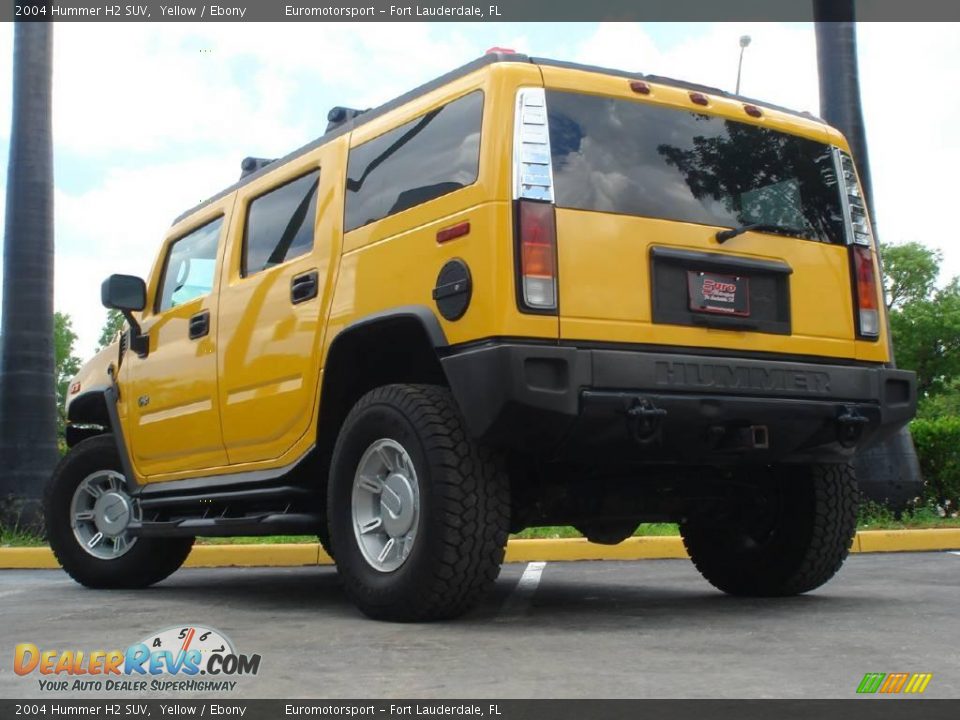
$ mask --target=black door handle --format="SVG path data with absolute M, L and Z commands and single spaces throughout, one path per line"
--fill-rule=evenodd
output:
M 189 320 L 189 339 L 197 339 L 208 335 L 210 327 L 210 312 L 206 310 L 192 316 Z
M 291 281 L 290 296 L 292 304 L 298 304 L 317 297 L 318 291 L 318 274 L 317 270 L 312 270 L 305 273 L 293 277 Z

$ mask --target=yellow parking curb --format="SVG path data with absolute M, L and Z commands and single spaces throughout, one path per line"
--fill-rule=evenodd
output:
M 869 553 L 874 552 L 893 552 L 947 550 L 960 550 L 960 528 L 937 528 L 933 529 L 907 530 L 889 530 L 861 531 L 857 533 L 853 551 Z
M 321 549 L 319 543 L 296 543 L 298 544 L 195 545 L 184 565 L 186 567 L 238 567 L 265 566 L 284 567 L 323 564 L 332 564 L 331 560 Z
M 602 545 L 591 543 L 584 538 L 561 539 L 516 539 L 509 541 L 506 553 L 506 562 L 553 561 L 597 560 L 620 560 L 686 558 L 687 554 L 679 536 L 632 537 L 617 545 Z
M 509 542 L 506 553 L 506 562 L 601 560 L 627 560 L 685 558 L 687 555 L 679 536 L 633 537 L 616 546 L 596 545 L 582 538 L 568 539 L 514 539 Z M 185 563 L 185 567 L 254 567 L 259 566 L 282 567 L 328 565 L 333 562 L 317 543 L 298 544 L 196 545 Z M 859 553 L 960 550 L 960 528 L 938 528 L 936 529 L 859 531 L 850 552 Z M 0 548 L 0 569 L 47 569 L 59 567 L 51 550 L 45 546 L 24 548 Z
M 0 569 L 54 569 L 60 567 L 51 550 L 47 547 L 17 547 L 15 548 L 0 548 Z

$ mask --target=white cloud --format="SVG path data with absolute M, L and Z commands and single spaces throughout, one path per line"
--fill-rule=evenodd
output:
M 55 60 L 55 135 L 58 145 L 75 153 L 94 156 L 107 152 L 163 152 L 186 144 L 237 149 L 241 152 L 283 153 L 310 140 L 325 128 L 325 112 L 331 104 L 376 105 L 482 53 L 456 31 L 445 38 L 434 27 L 420 23 L 397 25 L 374 23 L 356 27 L 341 23 L 184 24 L 172 27 L 158 24 L 74 23 L 57 26 Z M 305 119 L 301 104 L 316 102 L 318 93 L 329 98 L 328 105 Z
M 960 67 L 960 25 L 953 23 L 928 24 L 910 23 L 868 23 L 859 26 L 858 40 L 860 59 L 861 88 L 868 140 L 879 236 L 886 242 L 918 241 L 945 251 L 941 279 L 960 274 L 960 248 L 945 217 L 956 207 L 956 168 L 960 166 L 960 137 L 957 130 L 957 119 L 960 115 L 960 97 L 953 87 L 952 76 Z
M 58 147 L 80 155 L 96 156 L 109 152 L 165 152 L 182 145 L 243 146 L 251 138 L 267 134 L 279 146 L 292 146 L 302 140 L 304 130 L 288 120 L 293 93 L 291 84 L 271 68 L 259 66 L 254 82 L 242 90 L 232 75 L 229 61 L 237 56 L 220 57 L 214 47 L 209 54 L 200 53 L 205 44 L 212 44 L 203 36 L 194 39 L 190 31 L 170 32 L 166 26 L 143 24 L 97 24 L 73 23 L 58 25 L 55 44 L 54 98 L 54 133 Z
M 115 272 L 147 276 L 158 252 L 162 238 L 176 216 L 221 188 L 225 177 L 234 178 L 235 158 L 224 156 L 206 156 L 186 161 L 151 165 L 140 168 L 119 168 L 110 171 L 102 183 L 77 195 L 58 191 L 55 199 L 57 256 L 55 302 L 57 309 L 72 314 L 79 338 L 76 349 L 83 355 L 92 353 L 105 313 L 99 303 L 99 286 L 104 277 Z
M 719 23 L 710 27 L 706 33 L 689 38 L 667 49 L 660 48 L 647 29 L 641 23 L 601 23 L 596 32 L 579 44 L 575 52 L 578 62 L 671 77 L 714 87 L 731 92 L 735 89 L 740 35 L 751 35 L 752 42 L 745 51 L 741 87 L 742 94 L 800 110 L 816 111 L 818 104 L 815 42 L 811 27 L 773 23 Z

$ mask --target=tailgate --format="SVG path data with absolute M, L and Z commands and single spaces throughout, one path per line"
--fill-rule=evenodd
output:
M 561 337 L 568 339 L 722 348 L 842 357 L 854 357 L 854 326 L 848 254 L 845 247 L 776 236 L 738 237 L 726 249 L 712 240 L 717 229 L 677 222 L 556 208 Z
M 788 124 L 767 116 L 749 117 L 742 103 L 699 96 L 712 107 L 700 108 L 692 93 L 675 88 L 658 88 L 642 97 L 631 93 L 626 80 L 610 77 L 592 85 L 592 93 L 551 88 L 551 72 L 544 72 L 556 219 L 558 300 L 562 339 L 671 345 L 852 358 L 857 356 L 857 331 L 846 225 L 850 213 L 837 182 L 839 158 L 823 125 L 815 122 Z M 717 232 L 740 228 L 733 238 L 717 240 Z M 732 109 L 721 105 L 733 105 L 743 119 L 729 117 Z M 608 86 L 619 96 L 595 94 Z

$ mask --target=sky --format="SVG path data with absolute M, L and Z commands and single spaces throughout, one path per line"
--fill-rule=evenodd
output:
M 70 314 L 78 337 L 75 353 L 84 359 L 93 353 L 106 313 L 99 303 L 99 282 L 113 272 L 148 275 L 167 227 L 179 213 L 237 180 L 243 156 L 279 157 L 322 134 L 331 106 L 373 107 L 481 55 L 490 46 L 508 47 L 523 53 L 668 76 L 734 90 L 741 34 L 753 38 L 744 55 L 741 93 L 761 100 L 819 114 L 814 31 L 810 23 L 363 23 L 183 24 L 59 23 L 54 31 L 55 308 Z M 960 166 L 960 96 L 950 79 L 960 68 L 960 27 L 956 24 L 870 23 L 858 25 L 861 87 L 875 197 L 877 231 L 883 242 L 919 241 L 943 251 L 942 280 L 960 273 L 960 245 L 944 215 L 956 206 L 956 168 Z M 12 84 L 12 23 L 0 23 L 0 198 L 5 197 Z

